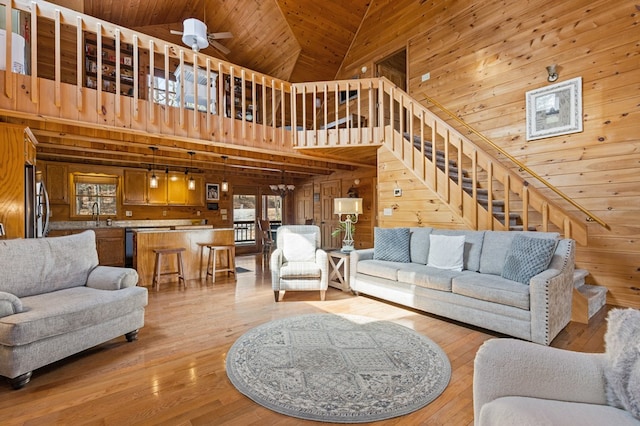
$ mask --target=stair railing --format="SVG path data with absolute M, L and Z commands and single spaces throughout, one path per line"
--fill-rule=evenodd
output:
M 306 148 L 384 145 L 428 187 L 459 214 L 468 226 L 474 229 L 534 229 L 542 231 L 557 231 L 581 244 L 587 244 L 587 226 L 516 173 L 385 78 L 292 84 L 292 125 L 295 130 L 293 146 L 302 149 Z M 549 186 L 540 176 L 530 173 L 534 177 Z M 520 168 L 531 173 L 518 162 L 514 162 Z M 587 214 L 599 223 L 604 224 L 593 215 Z M 584 212 L 582 208 L 569 201 L 575 207 Z

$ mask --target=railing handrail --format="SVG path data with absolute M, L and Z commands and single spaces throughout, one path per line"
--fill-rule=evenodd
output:
M 463 126 L 486 143 L 506 157 L 520 169 L 526 172 L 551 190 L 563 199 L 588 216 L 588 221 L 595 221 L 606 229 L 610 229 L 608 225 L 604 221 L 568 196 L 563 192 L 543 178 L 538 174 L 509 153 L 501 147 L 492 141 L 438 102 L 427 95 L 425 95 L 426 100 L 434 105 L 444 112 L 450 117 Z

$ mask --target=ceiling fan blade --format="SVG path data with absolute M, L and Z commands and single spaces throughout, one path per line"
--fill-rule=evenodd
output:
M 207 35 L 210 40 L 223 39 L 233 38 L 233 34 L 230 32 L 217 32 L 213 33 L 208 33 Z
M 224 54 L 226 55 L 230 53 L 230 49 L 229 49 L 218 42 L 210 39 L 209 41 L 210 41 L 211 46 L 218 50 Z
M 170 30 L 170 33 L 176 35 L 182 35 L 183 33 L 182 31 L 172 30 Z

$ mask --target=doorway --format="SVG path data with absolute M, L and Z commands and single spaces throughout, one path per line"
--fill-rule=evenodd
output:
M 257 252 L 256 229 L 256 221 L 258 209 L 258 199 L 257 188 L 249 187 L 235 187 L 233 198 L 233 221 L 236 250 L 241 253 Z
M 395 84 L 399 88 L 406 92 L 407 90 L 407 54 L 406 48 L 391 55 L 376 63 L 376 75 L 379 77 L 385 77 Z M 393 121 L 395 129 L 399 130 L 400 118 L 400 106 L 397 102 L 394 106 L 394 114 Z M 390 116 L 390 112 L 387 108 L 385 111 L 384 123 L 389 123 L 391 118 Z M 389 103 L 389 95 L 385 94 L 384 102 L 387 106 Z
M 334 198 L 341 197 L 341 182 L 338 180 L 332 180 L 320 183 L 321 222 L 320 226 L 321 230 L 321 235 L 322 247 L 326 249 L 335 249 L 341 247 L 341 236 L 331 236 L 333 230 L 337 228 L 339 223 L 337 216 L 333 213 L 333 202 Z

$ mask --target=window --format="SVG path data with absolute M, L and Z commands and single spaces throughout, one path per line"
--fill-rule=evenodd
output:
M 163 105 L 174 106 L 178 106 L 179 104 L 177 99 L 178 83 L 174 80 L 170 80 L 173 76 L 172 73 L 169 81 L 165 80 L 163 72 L 160 70 L 156 70 L 155 76 L 148 75 L 149 98 L 155 103 Z M 153 92 L 151 92 L 151 85 L 153 81 Z M 167 92 L 167 87 L 168 89 L 168 95 Z
M 262 205 L 263 211 L 262 218 L 269 220 L 271 222 L 282 222 L 282 204 L 281 206 L 282 199 L 280 196 L 274 195 L 263 195 L 263 200 Z
M 115 216 L 117 213 L 117 198 L 118 176 L 110 175 L 86 174 L 74 173 L 72 181 L 73 183 L 72 211 L 72 216 L 80 217 L 85 216 L 91 216 L 95 213 L 99 213 L 102 216 Z

